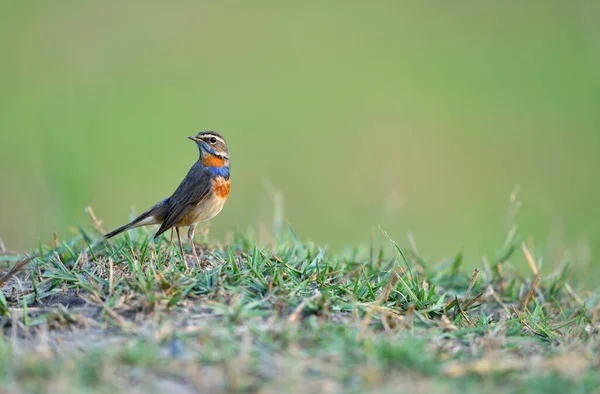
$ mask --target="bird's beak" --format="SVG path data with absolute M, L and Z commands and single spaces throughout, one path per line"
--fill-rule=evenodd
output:
M 194 141 L 199 142 L 202 140 L 196 136 L 188 136 L 188 138 Z

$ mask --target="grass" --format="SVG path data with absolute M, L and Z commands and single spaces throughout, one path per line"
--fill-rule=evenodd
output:
M 300 240 L 292 230 L 272 244 L 259 249 L 251 234 L 237 234 L 229 245 L 196 245 L 202 262 L 186 271 L 177 247 L 170 247 L 167 235 L 152 243 L 150 230 L 138 229 L 107 244 L 102 238 L 100 224 L 92 214 L 92 226 L 79 226 L 79 237 L 38 245 L 37 256 L 28 259 L 4 251 L 1 260 L 14 268 L 1 279 L 0 322 L 3 332 L 0 342 L 0 387 L 16 392 L 165 392 L 378 392 L 470 392 L 600 392 L 598 322 L 600 311 L 598 293 L 575 290 L 567 266 L 547 276 L 540 276 L 539 264 L 512 225 L 496 257 L 472 272 L 463 270 L 461 253 L 444 264 L 434 266 L 419 253 L 412 237 L 405 248 L 390 240 L 396 252 L 391 257 L 375 247 L 340 255 L 330 255 L 325 248 Z M 523 276 L 510 262 L 526 259 L 529 273 Z

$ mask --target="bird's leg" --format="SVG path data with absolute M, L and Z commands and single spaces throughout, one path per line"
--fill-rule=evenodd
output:
M 179 227 L 175 227 L 176 229 L 180 249 L 182 258 L 185 264 L 187 270 L 189 267 L 185 258 L 185 256 L 182 243 Z
M 196 223 L 194 223 L 189 226 L 188 234 L 188 238 L 191 244 L 193 245 L 194 243 L 194 236 L 196 227 Z
M 197 254 L 194 242 L 194 233 L 196 228 L 196 224 L 194 223 L 189 226 L 188 235 L 189 241 L 192 247 L 193 254 L 195 258 L 198 265 L 199 267 L 200 263 L 200 260 Z
M 169 245 L 169 250 L 171 250 L 173 254 L 173 258 L 174 260 L 174 255 L 175 253 L 173 248 L 172 250 L 173 242 L 173 241 L 175 230 L 174 228 L 171 228 L 171 235 Z

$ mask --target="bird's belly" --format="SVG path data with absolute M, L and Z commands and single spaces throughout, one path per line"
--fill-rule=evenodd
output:
M 213 194 L 211 197 L 207 198 L 194 207 L 190 211 L 180 222 L 180 226 L 188 226 L 192 224 L 209 220 L 215 217 L 222 209 L 227 198 L 220 197 Z

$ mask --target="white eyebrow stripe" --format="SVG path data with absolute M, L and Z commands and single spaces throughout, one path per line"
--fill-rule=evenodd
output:
M 217 135 L 210 133 L 206 133 L 202 135 L 201 134 L 201 138 L 208 137 L 213 137 L 220 141 L 221 142 L 225 144 L 225 140 L 221 137 Z

